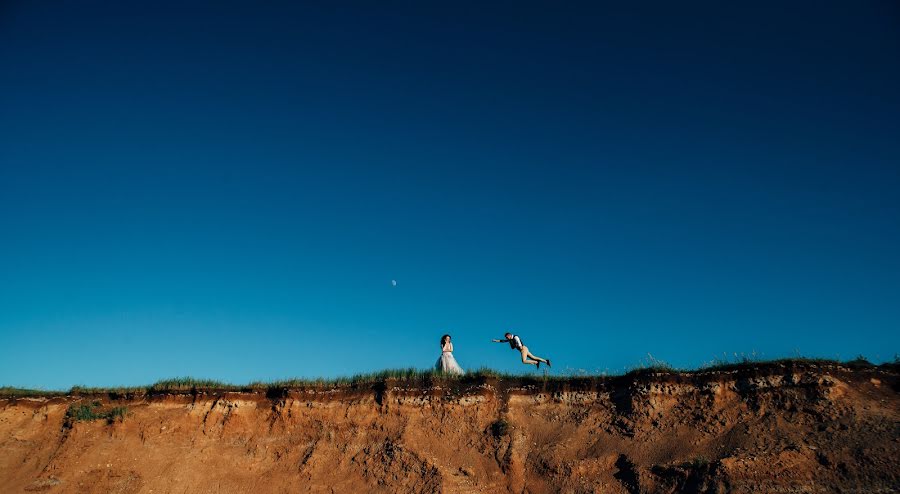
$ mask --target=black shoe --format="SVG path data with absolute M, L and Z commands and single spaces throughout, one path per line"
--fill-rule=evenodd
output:
M 536 364 L 537 369 L 541 368 L 540 367 L 541 362 L 537 361 Z
M 548 367 L 552 367 L 551 363 L 549 359 L 546 360 L 546 364 Z

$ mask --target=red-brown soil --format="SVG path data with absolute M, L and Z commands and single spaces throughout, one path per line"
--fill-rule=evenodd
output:
M 543 493 L 732 492 L 736 493 L 893 492 L 900 490 L 900 406 L 896 365 L 853 369 L 837 365 L 772 364 L 727 370 L 680 374 L 644 374 L 602 379 L 573 379 L 562 381 L 479 379 L 411 386 L 389 380 L 372 386 L 329 390 L 275 390 L 255 392 L 196 392 L 177 394 L 98 395 L 0 399 L 0 493 L 267 493 L 296 492 L 355 493 L 484 492 Z M 65 414 L 70 404 L 100 400 L 103 408 L 127 406 L 125 420 L 66 421 Z

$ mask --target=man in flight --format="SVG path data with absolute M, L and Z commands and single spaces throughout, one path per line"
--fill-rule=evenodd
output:
M 527 346 L 524 345 L 520 337 L 508 332 L 505 335 L 505 339 L 500 340 L 496 339 L 492 339 L 492 342 L 499 343 L 509 343 L 511 349 L 518 350 L 521 354 L 523 364 L 536 365 L 539 370 L 541 363 L 545 363 L 548 367 L 551 367 L 551 363 L 549 359 L 544 359 L 536 356 L 529 351 Z

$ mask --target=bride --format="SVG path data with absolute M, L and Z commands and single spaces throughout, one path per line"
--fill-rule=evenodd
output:
M 464 374 L 464 370 L 458 364 L 452 354 L 453 348 L 450 334 L 446 334 L 441 337 L 440 344 L 442 352 L 440 357 L 437 361 L 436 366 L 437 371 L 449 374 L 460 375 Z

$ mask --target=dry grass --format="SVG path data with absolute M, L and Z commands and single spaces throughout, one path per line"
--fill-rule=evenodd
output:
M 843 363 L 835 360 L 803 357 L 763 360 L 742 354 L 730 359 L 716 359 L 702 367 L 695 369 L 678 369 L 650 355 L 645 361 L 621 375 L 589 374 L 581 373 L 551 375 L 521 374 L 508 373 L 486 368 L 481 368 L 461 376 L 449 375 L 434 371 L 413 368 L 393 369 L 336 378 L 295 378 L 239 385 L 215 380 L 189 377 L 179 377 L 161 380 L 149 386 L 115 387 L 90 387 L 76 386 L 67 391 L 59 390 L 39 390 L 11 387 L 0 387 L 0 398 L 49 397 L 70 395 L 79 396 L 101 395 L 124 396 L 176 393 L 217 392 L 227 391 L 246 392 L 299 389 L 361 388 L 388 382 L 409 387 L 456 383 L 461 384 L 483 382 L 487 380 L 515 380 L 523 385 L 553 382 L 572 382 L 601 381 L 623 377 L 636 377 L 644 375 L 687 374 L 722 371 L 736 371 L 776 365 L 795 365 L 842 366 L 854 369 L 877 368 L 896 371 L 899 365 L 897 361 L 876 366 L 861 356 Z

